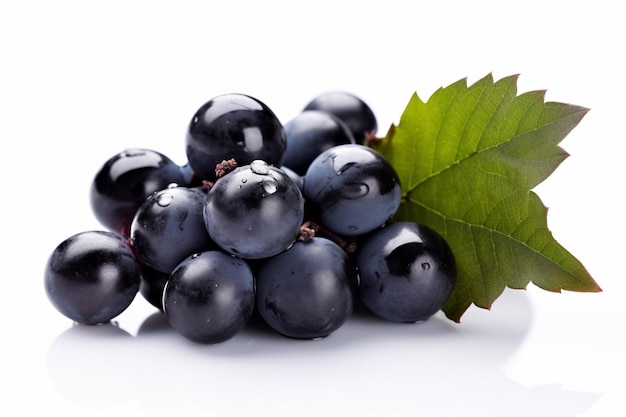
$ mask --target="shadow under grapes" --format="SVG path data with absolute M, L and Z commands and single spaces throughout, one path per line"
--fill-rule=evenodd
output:
M 156 416 L 176 415 L 203 416 L 209 412 L 221 415 L 238 415 L 248 412 L 258 415 L 292 415 L 295 409 L 299 415 L 317 415 L 346 409 L 361 415 L 498 416 L 535 416 L 568 417 L 578 415 L 591 407 L 602 395 L 595 393 L 569 391 L 557 382 L 528 388 L 508 377 L 503 370 L 524 340 L 532 324 L 533 312 L 527 296 L 522 290 L 505 292 L 490 311 L 476 309 L 469 311 L 461 324 L 456 324 L 439 314 L 424 322 L 412 324 L 389 323 L 358 307 L 345 325 L 328 337 L 318 340 L 295 340 L 280 336 L 256 317 L 235 337 L 218 345 L 202 345 L 186 340 L 172 329 L 161 311 L 150 314 L 141 324 L 134 336 L 113 324 L 98 326 L 73 326 L 57 338 L 48 349 L 47 365 L 50 379 L 68 401 L 90 408 L 105 409 L 132 398 L 145 415 Z

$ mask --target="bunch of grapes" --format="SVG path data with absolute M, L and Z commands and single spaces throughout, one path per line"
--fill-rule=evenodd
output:
M 58 311 L 75 322 L 91 325 L 110 321 L 125 310 L 139 293 L 165 315 L 174 330 L 194 342 L 212 344 L 232 339 L 256 314 L 281 336 L 302 339 L 324 338 L 343 326 L 359 302 L 377 316 L 393 322 L 420 322 L 439 311 L 453 290 L 457 269 L 452 251 L 444 239 L 432 229 L 417 223 L 392 220 L 402 200 L 399 176 L 387 160 L 367 144 L 376 137 L 377 124 L 373 112 L 363 100 L 349 93 L 335 92 L 320 95 L 306 105 L 300 113 L 284 125 L 264 102 L 244 94 L 224 94 L 208 101 L 192 116 L 185 137 L 187 161 L 182 167 L 160 152 L 150 149 L 127 149 L 109 158 L 95 174 L 90 191 L 91 209 L 105 230 L 86 231 L 69 237 L 53 250 L 45 267 L 44 282 L 48 298 Z

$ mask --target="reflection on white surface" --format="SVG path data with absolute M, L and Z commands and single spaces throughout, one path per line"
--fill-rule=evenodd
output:
M 160 312 L 148 314 L 134 333 L 116 325 L 90 326 L 76 325 L 59 335 L 49 347 L 47 359 L 48 375 L 56 389 L 70 402 L 90 410 L 113 408 L 132 403 L 147 416 L 184 415 L 243 415 L 248 412 L 258 415 L 331 415 L 338 411 L 350 411 L 355 415 L 500 416 L 576 416 L 590 408 L 600 397 L 598 393 L 570 391 L 559 384 L 526 387 L 505 375 L 504 368 L 525 338 L 531 325 L 533 314 L 527 293 L 521 291 L 506 291 L 484 322 L 481 312 L 468 312 L 463 324 L 455 324 L 440 315 L 420 324 L 398 324 L 381 321 L 362 311 L 357 311 L 343 327 L 326 339 L 315 341 L 290 340 L 276 334 L 259 322 L 254 322 L 234 338 L 220 345 L 206 346 L 187 341 L 171 329 Z
M 624 322 L 626 206 L 624 158 L 624 26 L 617 2 L 604 0 L 565 2 L 548 0 L 516 2 L 459 0 L 434 2 L 328 1 L 289 6 L 270 2 L 167 2 L 102 2 L 33 0 L 0 2 L 0 31 L 3 57 L 0 82 L 2 178 L 13 183 L 3 206 L 3 300 L 0 311 L 3 322 L 3 351 L 0 357 L 0 416 L 247 416 L 453 416 L 466 417 L 551 416 L 626 417 Z M 556 238 L 581 260 L 605 291 L 601 294 L 550 294 L 539 291 L 506 292 L 489 312 L 471 307 L 459 326 L 440 316 L 420 325 L 395 325 L 359 313 L 330 338 L 313 342 L 288 340 L 254 325 L 219 346 L 198 346 L 175 334 L 155 311 L 140 300 L 116 319 L 118 326 L 76 327 L 54 310 L 42 289 L 43 264 L 56 244 L 74 232 L 98 228 L 87 199 L 92 174 L 108 156 L 130 147 L 150 147 L 185 163 L 184 130 L 197 105 L 222 92 L 243 92 L 264 100 L 286 122 L 308 99 L 325 90 L 339 88 L 359 94 L 375 108 L 382 134 L 400 115 L 413 91 L 426 100 L 436 89 L 467 76 L 470 84 L 489 73 L 496 79 L 520 73 L 518 92 L 547 88 L 547 100 L 587 106 L 591 111 L 561 145 L 571 155 L 537 191 L 549 210 L 548 222 Z

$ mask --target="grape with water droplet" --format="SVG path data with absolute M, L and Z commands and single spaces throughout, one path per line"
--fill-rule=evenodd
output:
M 165 188 L 171 184 L 186 185 L 187 181 L 180 167 L 169 158 L 161 153 L 150 149 L 134 148 L 129 148 L 110 157 L 97 172 L 92 182 L 90 190 L 90 200 L 92 211 L 100 223 L 109 230 L 128 236 L 130 232 L 130 225 L 136 211 L 150 194 Z
M 321 153 L 310 165 L 305 176 L 304 187 L 304 195 L 312 215 L 324 227 L 337 234 L 348 236 L 357 236 L 366 234 L 385 224 L 395 213 L 400 205 L 401 193 L 400 181 L 393 167 L 376 151 L 363 145 L 349 144 L 333 147 Z
M 284 336 L 301 339 L 312 339 L 325 337 L 339 329 L 352 314 L 358 283 L 357 271 L 347 253 L 335 243 L 328 239 L 320 237 L 314 237 L 306 242 L 298 241 L 288 250 L 274 257 L 261 261 L 256 268 L 257 286 L 257 310 L 266 323 L 276 331 Z
M 456 263 L 452 252 L 446 241 L 435 231 L 425 226 L 411 222 L 397 222 L 388 225 L 369 235 L 359 248 L 354 261 L 359 269 L 360 283 L 358 293 L 360 300 L 375 314 L 387 320 L 397 322 L 416 322 L 426 320 L 440 310 L 452 292 L 456 279 Z
M 139 261 L 156 270 L 165 273 L 169 273 L 185 258 L 196 252 L 216 248 L 206 229 L 203 216 L 203 208 L 206 201 L 206 193 L 196 188 L 181 187 L 172 186 L 152 194 L 138 210 L 131 224 L 130 242 Z
M 244 260 L 230 256 L 218 250 L 213 250 L 192 255 L 181 262 L 172 272 L 163 291 L 163 308 L 168 321 L 176 331 L 188 339 L 200 343 L 213 344 L 223 342 L 233 337 L 246 325 L 254 310 L 254 278 L 250 267 Z
M 241 166 L 218 179 L 209 192 L 204 212 L 207 230 L 215 243 L 228 253 L 247 259 L 260 259 L 275 255 L 287 249 L 295 242 L 304 218 L 304 200 L 298 185 L 283 171 L 260 160 L 256 160 L 247 165 Z

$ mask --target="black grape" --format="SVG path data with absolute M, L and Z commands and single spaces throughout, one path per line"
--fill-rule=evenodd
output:
M 272 165 L 279 166 L 286 146 L 286 138 L 282 124 L 269 107 L 255 98 L 246 95 L 233 93 L 218 96 L 208 101 L 197 110 L 189 124 L 186 136 L 186 152 L 189 164 L 196 176 L 203 180 L 215 181 L 217 177 L 215 171 L 216 165 L 225 160 L 235 159 L 238 165 L 246 165 L 256 159 L 261 159 Z
M 246 325 L 254 310 L 254 278 L 251 270 L 245 261 L 218 251 L 207 251 L 190 256 L 181 262 L 172 272 L 163 292 L 163 305 L 165 314 L 173 329 L 185 337 L 198 343 L 213 344 L 225 341 L 233 337 Z
M 341 91 L 331 91 L 317 96 L 306 105 L 303 110 L 319 110 L 327 112 L 339 118 L 348 126 L 354 137 L 356 143 L 363 144 L 375 137 L 378 126 L 375 115 L 369 105 L 360 98 L 353 94 Z
M 204 186 L 203 180 L 196 175 L 191 167 L 188 162 L 180 166 L 180 170 L 186 182 L 177 185 L 185 186 L 191 188 L 199 188 Z
M 273 256 L 290 247 L 298 236 L 300 227 L 303 223 L 304 209 L 304 200 L 298 185 L 283 171 L 260 160 L 255 160 L 249 165 L 239 167 L 218 179 L 210 190 L 204 212 L 206 227 L 213 241 L 228 253 L 247 259 L 258 259 Z
M 141 276 L 139 292 L 143 297 L 147 301 L 152 305 L 162 311 L 163 309 L 162 300 L 163 290 L 170 274 L 165 272 L 158 271 L 148 265 L 141 263 L 140 268 Z
M 385 224 L 395 213 L 400 205 L 401 189 L 399 178 L 394 169 L 382 155 L 367 146 L 355 144 L 348 144 L 331 148 L 319 155 L 310 165 L 304 180 L 304 196 L 313 216 L 321 225 L 335 233 L 346 236 L 357 236 L 366 234 Z
M 203 214 L 204 205 L 206 201 L 206 194 L 199 189 L 177 186 L 173 186 L 152 194 L 137 211 L 131 225 L 130 242 L 139 261 L 160 272 L 169 273 L 185 258 L 196 252 L 216 248 L 206 229 Z
M 186 180 L 179 166 L 166 156 L 154 150 L 137 148 L 131 148 L 123 151 L 109 158 L 98 171 L 93 179 L 90 191 L 90 200 L 92 211 L 99 222 L 108 230 L 128 236 L 131 222 L 136 211 L 149 195 L 168 186 L 173 183 L 184 184 Z
M 111 231 L 86 231 L 71 236 L 58 245 L 51 254 L 46 264 L 44 276 L 45 291 L 53 306 L 61 313 L 75 322 L 91 325 L 105 323 L 119 315 L 131 304 L 139 290 L 140 282 L 139 265 L 136 261 L 125 237 Z
M 353 135 L 344 122 L 331 114 L 320 111 L 311 110 L 301 112 L 285 124 L 284 128 L 287 140 L 287 147 L 282 160 L 282 165 L 291 169 L 303 177 L 309 165 L 320 153 L 334 146 L 355 143 Z
M 356 255 L 355 260 L 360 276 L 359 298 L 373 313 L 387 320 L 397 322 L 416 322 L 426 320 L 440 310 L 451 294 L 456 280 L 456 263 L 451 249 L 442 236 L 426 226 L 411 222 L 396 222 L 374 232 L 362 243 Z
M 288 167 L 284 165 L 280 167 L 281 170 L 294 181 L 302 193 L 303 190 L 304 182 L 304 176 L 300 175 Z
M 98 171 L 91 184 L 90 195 L 91 208 L 98 221 L 108 230 L 128 236 L 130 229 L 130 224 L 137 210 L 148 196 L 154 192 L 162 189 L 173 183 L 180 184 L 186 183 L 180 166 L 162 153 L 150 149 L 132 148 L 111 156 Z
M 257 310 L 266 323 L 278 333 L 291 338 L 306 339 L 322 338 L 329 335 L 341 327 L 353 312 L 358 280 L 356 268 L 344 250 L 335 243 L 322 237 L 314 237 L 307 241 L 298 241 L 288 250 L 274 257 L 264 260 L 256 267 L 257 291 Z

